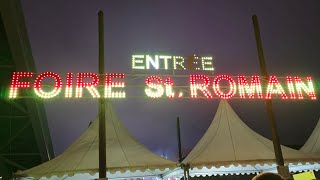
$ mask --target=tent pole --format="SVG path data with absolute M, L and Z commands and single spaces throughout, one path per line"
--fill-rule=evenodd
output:
M 266 99 L 265 102 L 266 104 L 268 117 L 272 132 L 272 138 L 274 149 L 276 160 L 278 173 L 280 174 L 287 179 L 291 179 L 292 178 L 289 171 L 288 167 L 284 165 L 284 161 L 282 153 L 278 134 L 277 127 L 273 110 L 272 100 L 270 99 Z M 252 18 L 254 29 L 258 54 L 261 73 L 263 78 L 262 83 L 263 87 L 266 87 L 268 81 L 268 77 L 266 65 L 263 50 L 262 43 L 259 26 L 258 19 L 256 15 L 253 15 Z
M 183 166 L 184 178 L 184 180 L 188 180 L 187 179 L 186 176 L 187 178 L 186 173 L 185 166 Z
M 104 73 L 104 29 L 103 16 L 103 12 L 100 10 L 98 14 L 98 22 L 99 28 L 98 26 L 99 44 L 99 80 L 100 78 L 99 85 L 99 90 L 101 95 L 99 99 L 99 179 L 107 179 L 106 174 L 107 169 L 106 164 L 106 145 L 105 114 L 105 101 L 104 97 L 103 88 L 105 80 Z
M 185 169 L 186 173 L 186 176 L 187 180 L 191 180 L 191 177 L 189 172 L 190 166 L 190 164 L 189 164 L 185 165 L 185 167 L 186 171 Z
M 181 143 L 181 139 L 180 128 L 180 124 L 179 117 L 177 117 L 177 131 L 178 145 L 179 159 L 179 163 L 183 162 L 182 161 L 182 156 Z
M 182 154 L 181 145 L 181 141 L 180 126 L 180 121 L 178 116 L 177 118 L 177 132 L 178 146 L 179 160 L 178 160 L 180 164 L 183 169 L 184 175 L 184 180 L 187 180 L 187 176 L 185 168 L 185 165 L 180 163 L 182 162 Z

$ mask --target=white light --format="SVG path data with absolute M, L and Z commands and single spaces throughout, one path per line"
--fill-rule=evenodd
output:
M 183 64 L 184 62 L 184 58 L 180 56 L 173 56 L 173 61 L 174 69 L 177 69 L 177 65 L 178 65 L 182 68 L 181 69 L 185 70 L 186 69 Z
M 159 58 L 164 60 L 164 69 L 168 70 L 166 69 L 170 68 L 168 66 L 168 59 L 171 59 L 173 57 L 169 56 L 161 56 L 160 54 Z
M 162 80 L 160 77 L 154 76 L 150 76 L 146 79 L 146 83 L 147 87 L 145 88 L 145 92 L 147 96 L 154 98 L 158 98 L 162 96 L 164 93 L 164 89 L 162 85 L 161 86 Z
M 152 57 L 148 55 L 146 55 L 146 68 L 149 69 L 150 69 L 150 63 L 155 69 L 159 69 L 159 56 L 157 55 L 156 54 L 154 59 L 150 58 Z
M 203 57 L 201 58 L 202 64 L 202 70 L 214 71 L 212 70 L 214 70 L 212 62 L 212 57 Z
M 145 69 L 145 62 L 144 55 L 132 55 L 132 69 Z
M 113 82 L 112 79 L 115 78 L 119 78 L 123 79 L 125 76 L 124 74 L 114 73 L 112 74 L 106 74 L 105 91 L 105 98 L 125 98 L 126 96 L 125 92 L 124 90 L 118 91 L 113 91 L 112 88 L 124 88 L 125 86 L 124 82 Z

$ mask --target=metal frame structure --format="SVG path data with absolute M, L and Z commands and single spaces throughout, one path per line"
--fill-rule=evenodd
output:
M 8 87 L 10 87 L 10 77 L 14 71 L 32 71 L 36 72 L 35 64 L 33 59 L 26 28 L 20 0 L 0 0 L 0 87 L 0 176 L 4 179 L 10 179 L 15 171 L 27 169 L 49 160 L 54 157 L 51 139 L 46 117 L 44 106 L 41 100 L 37 99 L 20 99 L 12 100 L 7 98 Z

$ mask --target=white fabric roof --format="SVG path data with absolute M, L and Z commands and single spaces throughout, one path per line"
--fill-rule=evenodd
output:
M 168 168 L 174 169 L 176 167 L 176 163 L 158 156 L 150 151 L 132 137 L 124 126 L 120 121 L 112 107 L 111 102 L 106 102 L 106 152 L 108 172 L 118 176 L 111 176 L 115 178 L 121 177 L 148 176 L 156 176 L 169 170 Z M 40 165 L 25 171 L 16 173 L 19 175 L 24 175 L 35 178 L 56 176 L 61 177 L 66 175 L 71 176 L 80 173 L 89 173 L 93 175 L 98 172 L 98 151 L 99 147 L 98 136 L 99 138 L 98 131 L 99 122 L 98 116 L 78 139 L 60 155 L 49 161 Z
M 300 151 L 310 153 L 310 152 L 315 153 L 320 153 L 320 137 L 319 139 L 320 135 L 320 118 L 315 128 L 310 136 L 306 142 L 300 150 Z
M 190 164 L 191 168 L 203 169 L 204 168 L 211 169 L 213 166 L 216 170 L 221 168 L 221 166 L 227 167 L 242 167 L 240 168 L 230 168 L 226 171 L 224 168 L 225 174 L 239 173 L 242 169 L 251 172 L 261 172 L 265 168 L 271 168 L 275 162 L 275 158 L 272 141 L 258 134 L 249 128 L 237 115 L 226 101 L 222 100 L 219 105 L 217 112 L 210 126 L 205 134 L 189 154 L 182 162 L 184 164 Z M 320 162 L 320 157 L 315 155 L 305 153 L 283 146 L 281 146 L 284 159 L 286 164 L 292 163 L 291 166 L 309 162 L 311 163 Z
M 252 165 L 240 165 L 234 166 L 236 165 L 225 166 L 215 167 L 213 166 L 210 168 L 205 167 L 201 168 L 194 168 L 189 170 L 190 175 L 191 177 L 208 176 L 215 176 L 220 175 L 218 176 L 227 175 L 235 175 L 254 174 L 264 172 L 272 172 L 277 173 L 277 168 L 276 164 L 272 164 L 272 165 L 265 164 L 261 165 L 258 164 L 254 166 Z M 291 164 L 291 163 L 287 166 L 289 166 L 290 172 L 301 172 L 305 171 L 314 170 L 318 171 L 320 169 L 320 165 L 317 163 L 309 164 L 311 163 L 305 163 Z M 171 177 L 179 178 L 183 177 L 183 170 L 181 169 L 177 169 L 177 170 L 169 172 L 165 174 L 164 179 Z

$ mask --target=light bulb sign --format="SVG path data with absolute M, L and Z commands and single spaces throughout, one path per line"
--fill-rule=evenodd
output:
M 174 55 L 175 56 L 167 55 L 154 55 L 154 56 L 146 54 L 147 55 L 133 55 L 132 58 L 132 69 L 162 69 L 167 70 L 171 69 L 176 70 L 195 70 L 212 71 L 214 70 L 213 66 L 212 57 L 200 57 L 196 55 L 195 54 L 191 56 L 185 57 Z
M 138 70 L 146 70 L 151 69 L 158 70 L 162 69 L 167 70 L 171 69 L 176 70 L 200 70 L 187 75 L 164 75 L 134 74 L 112 73 L 101 74 L 80 72 L 78 73 L 68 73 L 63 75 L 53 72 L 45 72 L 38 74 L 31 72 L 13 72 L 10 86 L 9 95 L 11 99 L 37 96 L 41 98 L 49 98 L 60 97 L 68 99 L 73 98 L 96 98 L 119 99 L 130 97 L 135 97 L 166 98 L 170 99 L 177 98 L 210 99 L 215 98 L 228 99 L 232 98 L 247 99 L 274 99 L 291 100 L 316 99 L 316 95 L 312 79 L 311 77 L 290 76 L 282 77 L 278 77 L 274 75 L 267 77 L 262 77 L 255 75 L 248 76 L 242 75 L 233 76 L 225 74 L 219 75 L 210 75 L 203 73 L 207 71 L 211 72 L 214 70 L 213 66 L 212 57 L 202 57 L 194 56 L 185 58 L 180 56 L 156 55 L 132 55 L 132 68 Z M 131 91 L 133 87 L 139 89 Z M 204 72 L 200 75 L 199 71 Z

